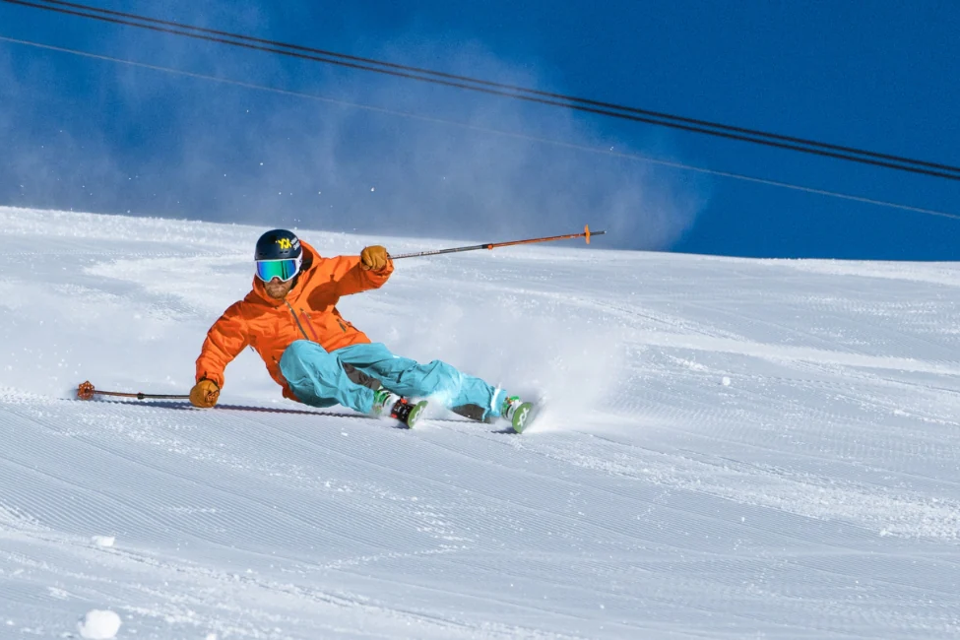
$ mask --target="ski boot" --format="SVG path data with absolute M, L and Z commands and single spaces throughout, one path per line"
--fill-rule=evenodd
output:
M 524 402 L 517 396 L 510 396 L 505 398 L 501 406 L 501 417 L 511 423 L 513 429 L 517 434 L 522 433 L 527 426 L 532 423 L 536 413 L 534 404 L 529 402 Z
M 424 400 L 413 403 L 381 386 L 378 390 L 374 392 L 373 413 L 376 418 L 387 415 L 395 419 L 408 428 L 413 428 L 418 421 L 428 402 Z

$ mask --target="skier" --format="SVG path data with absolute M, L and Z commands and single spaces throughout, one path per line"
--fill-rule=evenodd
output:
M 224 380 L 224 369 L 247 345 L 256 350 L 287 398 L 316 407 L 328 407 L 339 404 L 371 416 L 390 415 L 412 428 L 427 402 L 410 403 L 409 398 L 434 398 L 461 415 L 490 423 L 499 417 L 510 422 L 517 433 L 522 431 L 531 413 L 532 405 L 438 360 L 425 364 L 391 353 L 385 345 L 371 342 L 366 335 L 342 317 L 336 307 L 339 297 L 382 287 L 393 271 L 393 263 L 384 246 L 368 246 L 357 256 L 322 257 L 309 244 L 302 242 L 290 231 L 279 229 L 265 232 L 256 243 L 253 287 L 243 300 L 232 304 L 209 330 L 196 365 L 196 384 L 190 392 L 190 403 L 206 409 L 216 405 Z

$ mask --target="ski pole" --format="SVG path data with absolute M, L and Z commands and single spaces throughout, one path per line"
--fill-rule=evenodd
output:
M 421 252 L 396 255 L 390 255 L 390 259 L 395 260 L 414 257 L 420 257 L 485 249 L 491 250 L 495 248 L 510 246 L 536 243 L 554 241 L 566 239 L 585 238 L 589 245 L 591 236 L 600 235 L 604 235 L 606 231 L 597 231 L 591 232 L 589 226 L 585 226 L 584 233 L 562 235 L 496 243 L 488 243 L 476 245 Z
M 181 400 L 190 398 L 189 394 L 185 395 L 168 395 L 146 394 L 141 392 L 131 393 L 97 390 L 88 380 L 79 385 L 77 392 L 77 398 L 80 400 L 91 400 L 96 395 L 133 398 L 141 400 L 146 399 L 177 399 Z

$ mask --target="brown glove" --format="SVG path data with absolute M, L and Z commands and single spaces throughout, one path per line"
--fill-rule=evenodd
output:
M 363 248 L 361 255 L 361 268 L 365 270 L 372 270 L 375 272 L 381 272 L 387 267 L 389 260 L 389 256 L 385 247 L 377 245 Z
M 219 387 L 213 381 L 203 378 L 192 389 L 190 395 L 190 401 L 194 406 L 202 408 L 211 408 L 215 406 L 218 400 L 220 391 Z

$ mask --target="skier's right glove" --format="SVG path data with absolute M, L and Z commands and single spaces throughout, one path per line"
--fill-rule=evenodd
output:
M 203 378 L 192 388 L 190 395 L 190 401 L 194 406 L 202 408 L 211 408 L 215 406 L 218 400 L 220 391 L 219 387 L 213 381 Z

